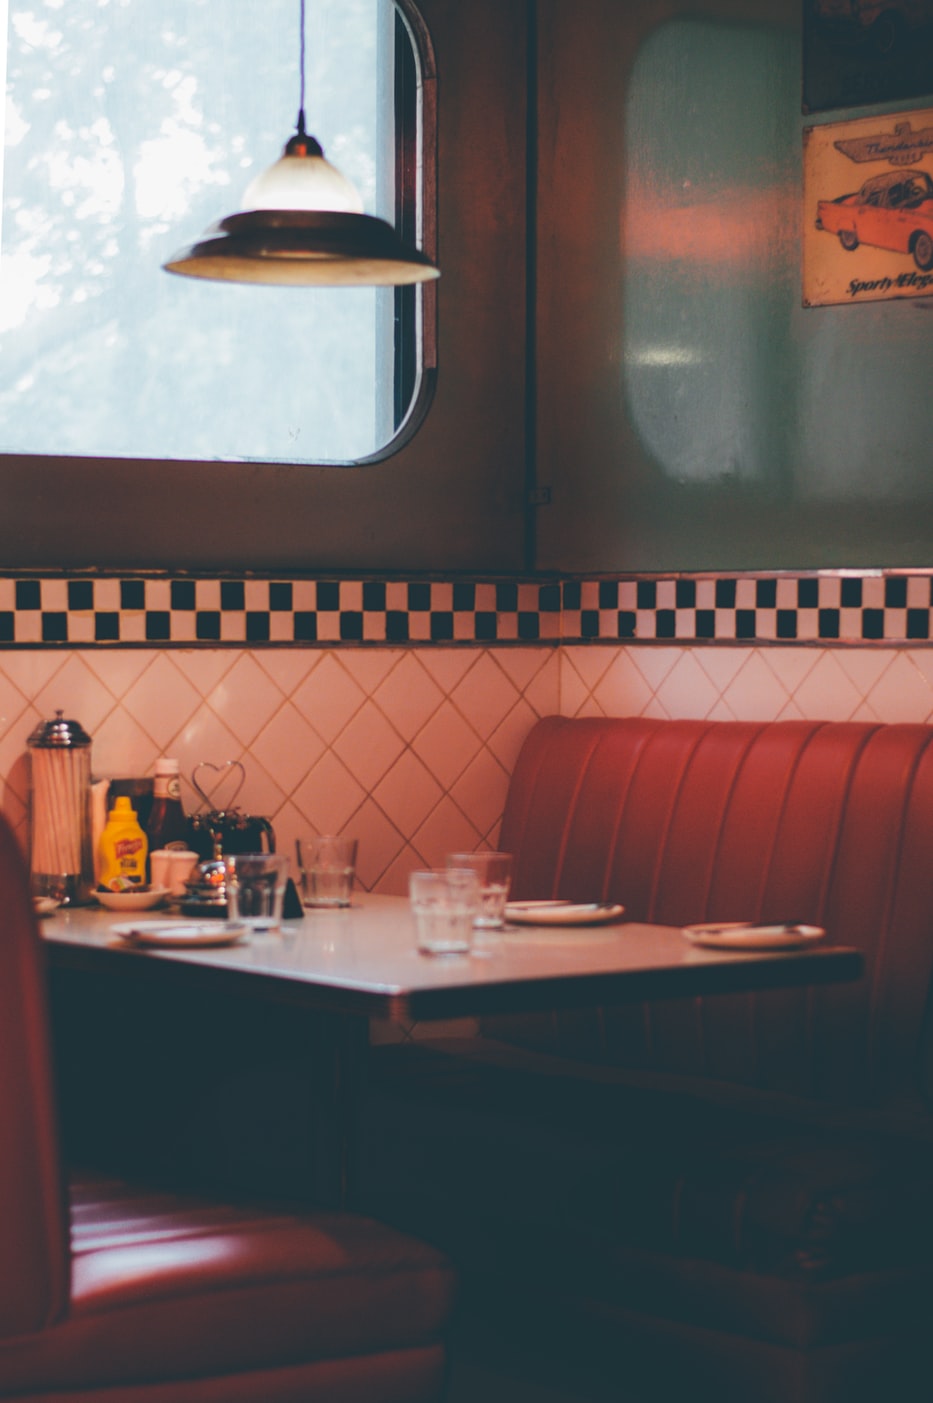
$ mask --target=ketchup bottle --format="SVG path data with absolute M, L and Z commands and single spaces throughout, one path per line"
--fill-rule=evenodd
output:
M 166 849 L 186 849 L 189 845 L 186 819 L 181 799 L 178 759 L 162 758 L 156 761 L 152 805 L 147 825 L 150 852 Z

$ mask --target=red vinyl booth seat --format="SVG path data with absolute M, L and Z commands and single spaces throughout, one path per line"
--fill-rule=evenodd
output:
M 933 968 L 933 726 L 546 718 L 527 737 L 511 780 L 498 846 L 514 854 L 514 899 L 557 897 L 622 903 L 631 919 L 675 925 L 728 920 L 814 923 L 864 955 L 865 977 L 855 983 L 486 1019 L 478 1036 L 380 1050 L 377 1083 L 413 1162 L 391 1184 L 386 1174 L 371 1201 L 399 1221 L 432 1234 L 484 1282 L 511 1272 L 506 1295 L 528 1304 L 527 1329 L 541 1344 L 570 1343 L 590 1362 L 602 1346 L 605 1376 L 646 1399 L 714 1398 L 720 1403 L 839 1403 L 921 1395 L 898 1391 L 891 1374 L 922 1354 L 933 1303 L 933 1127 L 928 1100 L 930 987 Z
M 66 1185 L 61 1170 L 52 1084 L 43 959 L 21 854 L 5 820 L 0 817 L 0 1297 L 0 1398 L 32 1403 L 299 1403 L 426 1403 L 444 1396 L 446 1335 L 454 1276 L 439 1251 L 368 1218 L 339 1212 L 296 1215 L 184 1197 L 115 1181 L 86 1179 Z
M 585 1053 L 588 1059 L 740 1085 L 885 1113 L 887 1122 L 900 1110 L 925 1132 L 928 1124 L 921 1070 L 921 1036 L 933 964 L 933 728 L 921 725 L 793 722 L 760 723 L 547 718 L 530 732 L 512 776 L 499 844 L 516 855 L 514 897 L 550 895 L 622 902 L 629 918 L 672 925 L 731 920 L 803 921 L 825 927 L 828 939 L 861 949 L 867 978 L 853 985 L 603 1011 L 587 1020 L 528 1020 L 495 1026 L 519 1042 Z

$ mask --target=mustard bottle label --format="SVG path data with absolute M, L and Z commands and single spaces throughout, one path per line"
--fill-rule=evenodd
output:
M 99 883 L 101 887 L 116 891 L 146 886 L 146 864 L 148 845 L 146 836 L 136 819 L 135 811 L 121 806 L 112 810 L 100 838 L 100 864 Z

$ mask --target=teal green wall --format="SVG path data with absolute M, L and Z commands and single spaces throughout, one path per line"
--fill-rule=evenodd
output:
M 581 377 L 573 413 L 587 450 L 569 461 L 570 425 L 559 455 L 548 448 L 555 411 L 543 409 L 539 464 L 559 513 L 540 512 L 539 565 L 592 571 L 927 566 L 933 554 L 933 298 L 805 308 L 802 302 L 802 133 L 805 125 L 933 105 L 933 98 L 804 116 L 801 101 L 802 51 L 799 21 L 763 24 L 736 19 L 742 5 L 689 7 L 690 13 L 658 23 L 658 7 L 635 3 L 629 33 L 616 32 L 617 98 L 601 103 L 613 123 L 620 174 L 603 179 L 607 199 L 619 201 L 620 244 L 596 249 L 607 279 L 601 300 L 580 308 L 581 343 L 588 327 L 601 351 L 582 350 L 591 374 Z M 619 289 L 611 287 L 609 259 L 616 260 Z M 598 82 L 590 101 L 602 102 Z

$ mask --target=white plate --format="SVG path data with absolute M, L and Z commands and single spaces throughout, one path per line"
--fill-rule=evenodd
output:
M 50 897 L 33 897 L 34 910 L 37 916 L 47 916 L 59 909 L 61 903 L 57 899 Z
M 624 906 L 606 903 L 575 903 L 558 900 L 540 902 L 528 901 L 508 903 L 505 908 L 505 919 L 508 923 L 533 925 L 588 926 L 618 922 L 625 911 Z
M 118 912 L 134 911 L 152 909 L 161 904 L 169 894 L 169 889 L 164 887 L 153 887 L 143 890 L 110 891 L 96 890 L 93 894 L 99 903 L 107 909 Z
M 177 948 L 201 947 L 234 944 L 246 934 L 247 927 L 240 923 L 214 921 L 194 922 L 177 921 L 144 921 L 112 927 L 112 933 L 132 945 Z
M 716 948 L 738 949 L 742 948 L 755 950 L 797 948 L 819 941 L 825 937 L 825 929 L 816 926 L 800 924 L 751 924 L 738 922 L 693 925 L 684 928 L 684 933 L 693 943 Z

